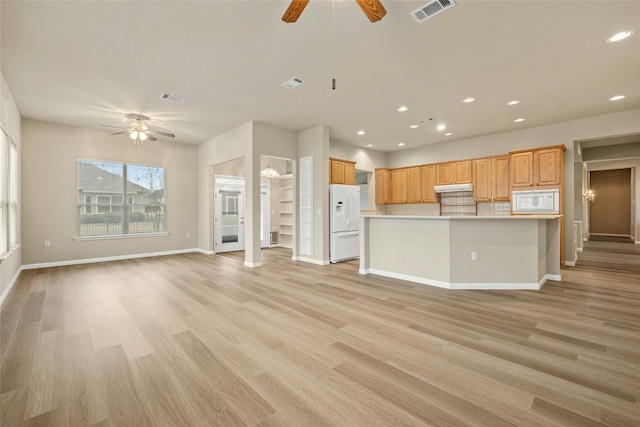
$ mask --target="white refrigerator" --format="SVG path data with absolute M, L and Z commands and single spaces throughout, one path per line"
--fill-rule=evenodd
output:
M 334 184 L 330 186 L 330 262 L 333 263 L 359 258 L 359 231 L 360 221 L 359 217 L 360 209 L 360 188 L 356 186 Z

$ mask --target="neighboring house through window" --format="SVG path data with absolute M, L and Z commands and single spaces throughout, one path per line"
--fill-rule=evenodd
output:
M 164 186 L 165 182 L 165 169 L 161 167 L 90 160 L 78 160 L 78 236 L 93 236 L 149 233 L 166 231 Z

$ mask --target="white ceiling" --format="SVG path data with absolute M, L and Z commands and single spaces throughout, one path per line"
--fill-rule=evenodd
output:
M 332 139 L 385 151 L 399 150 L 398 142 L 406 142 L 404 148 L 640 108 L 640 1 L 459 1 L 457 6 L 419 25 L 409 13 L 427 2 L 382 0 L 388 12 L 382 21 L 371 24 L 353 0 L 335 1 L 335 44 L 332 40 L 332 1 L 312 0 L 296 24 L 286 24 L 280 20 L 289 1 L 1 1 L 1 69 L 23 117 L 104 130 L 99 124 L 125 125 L 124 114 L 134 112 L 152 116 L 151 127 L 174 132 L 178 142 L 200 143 L 253 119 L 298 131 L 323 123 L 331 128 Z M 629 29 L 636 32 L 630 39 L 611 44 L 604 41 L 616 32 Z M 297 75 L 307 83 L 291 91 L 280 84 Z M 162 92 L 185 96 L 188 102 L 181 104 L 159 99 Z M 435 127 L 442 122 L 453 135 L 447 137 Z M 331 90 L 334 57 L 337 89 Z M 614 103 L 607 99 L 620 93 L 627 97 Z M 505 104 L 514 98 L 522 102 L 512 108 Z M 410 108 L 402 114 L 395 110 L 403 104 Z M 461 103 L 465 97 L 477 98 L 472 104 Z M 520 116 L 526 119 L 519 124 L 512 121 Z M 355 134 L 363 128 L 367 135 Z

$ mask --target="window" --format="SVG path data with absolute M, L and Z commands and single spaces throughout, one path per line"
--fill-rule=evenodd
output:
M 9 216 L 8 220 L 9 226 L 9 249 L 12 250 L 16 248 L 17 244 L 17 226 L 18 202 L 17 198 L 18 192 L 18 158 L 17 147 L 12 143 L 10 144 L 9 159 L 9 210 L 8 214 Z
M 165 169 L 160 167 L 90 160 L 78 160 L 78 236 L 95 236 L 152 233 L 166 231 L 165 212 L 166 208 L 164 191 L 165 181 Z
M 17 225 L 18 203 L 18 153 L 17 148 L 2 129 L 0 129 L 0 254 L 6 254 L 17 247 Z

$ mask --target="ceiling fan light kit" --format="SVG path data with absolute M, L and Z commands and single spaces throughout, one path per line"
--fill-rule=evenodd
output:
M 128 134 L 130 139 L 136 144 L 142 144 L 145 140 L 157 141 L 157 138 L 153 135 L 156 134 L 173 139 L 176 136 L 172 133 L 151 129 L 143 122 L 151 119 L 150 117 L 135 113 L 130 113 L 124 116 L 132 120 L 131 121 L 128 128 L 109 125 L 102 125 L 100 126 L 122 129 L 122 131 L 112 133 L 112 135 Z

